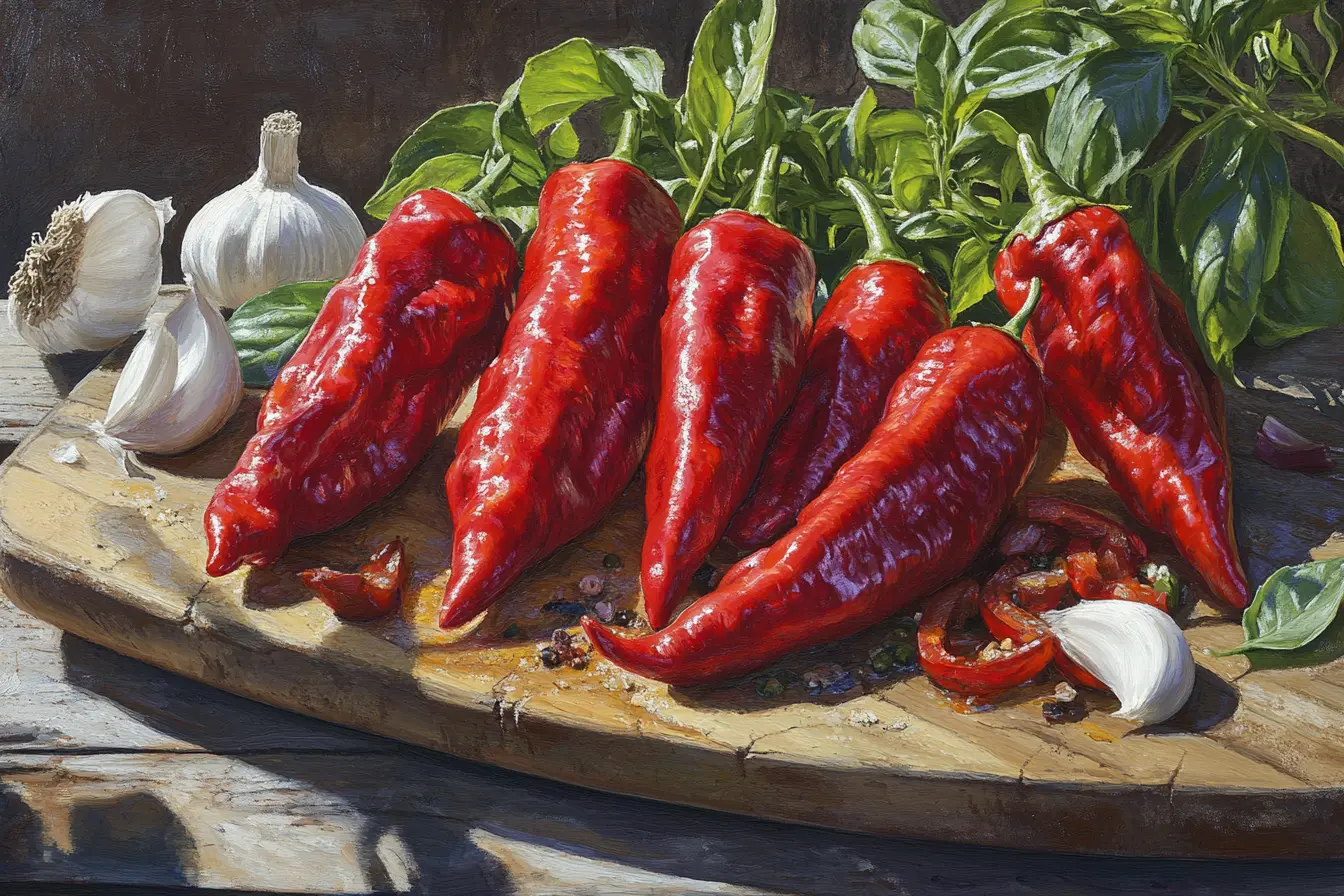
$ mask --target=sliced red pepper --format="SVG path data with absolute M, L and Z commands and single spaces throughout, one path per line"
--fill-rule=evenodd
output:
M 299 573 L 300 580 L 340 618 L 351 621 L 368 621 L 381 617 L 397 607 L 408 573 L 408 568 L 404 561 L 404 544 L 399 540 L 394 540 L 381 546 L 356 573 L 341 573 L 325 567 L 305 570 Z
M 1069 579 L 1063 569 L 1050 569 L 1030 572 L 1017 576 L 1014 585 L 1017 601 L 1021 606 L 1033 613 L 1040 613 L 1057 608 L 1069 592 Z
M 1009 523 L 1001 534 L 998 549 L 1003 556 L 1033 555 L 1049 555 L 1059 552 L 1068 542 L 1068 534 L 1061 528 L 1048 523 L 1019 519 Z
M 1134 570 L 1147 559 L 1147 547 L 1139 536 L 1128 531 L 1114 520 L 1098 512 L 1066 500 L 1043 496 L 1027 497 L 1025 514 L 1028 521 L 1039 523 L 1050 523 L 1062 528 L 1075 538 L 1085 539 L 1094 547 L 1105 545 Z
M 1098 599 L 1105 596 L 1106 583 L 1100 571 L 1097 554 L 1091 551 L 1080 551 L 1069 554 L 1065 559 L 1065 569 L 1071 588 L 1081 599 Z
M 1101 681 L 1077 663 L 1067 656 L 1063 650 L 1057 650 L 1054 659 L 1055 665 L 1063 676 L 1075 685 L 1105 692 L 1109 692 L 1109 688 Z
M 1100 596 L 1101 599 L 1115 599 L 1147 604 L 1164 613 L 1170 612 L 1167 597 L 1149 585 L 1131 580 L 1109 583 Z
M 995 607 L 1002 607 L 1003 615 L 989 613 L 1004 630 L 1020 631 L 1032 639 L 992 659 L 954 656 L 947 648 L 948 629 L 957 611 L 975 598 L 980 591 L 972 580 L 960 580 L 936 593 L 926 602 L 918 633 L 918 645 L 921 665 L 932 680 L 948 690 L 963 694 L 986 695 L 1018 686 L 1039 675 L 1049 664 L 1054 655 L 1054 640 L 1040 622 L 1014 605 L 1008 600 L 996 600 Z

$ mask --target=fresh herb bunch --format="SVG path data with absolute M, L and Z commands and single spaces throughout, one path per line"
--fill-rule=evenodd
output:
M 992 291 L 990 272 L 999 244 L 1021 216 L 1021 169 L 1012 149 L 1017 132 L 1032 134 L 1060 175 L 1084 197 L 1122 207 L 1151 264 L 1183 297 L 1204 351 L 1220 374 L 1232 378 L 1232 352 L 1247 336 L 1267 346 L 1344 320 L 1344 255 L 1337 226 L 1327 212 L 1291 189 L 1284 139 L 1307 143 L 1344 167 L 1344 146 L 1312 125 L 1344 112 L 1324 90 L 1341 42 L 1341 24 L 1326 4 L 1294 0 L 1071 0 L 1047 5 L 1035 0 L 994 0 L 957 27 L 945 23 L 927 0 L 876 0 L 865 8 L 853 36 L 858 65 L 871 80 L 911 92 L 914 106 L 910 142 L 882 180 L 903 238 L 935 244 L 934 257 L 953 255 L 942 271 L 950 282 L 953 313 L 961 316 Z M 1318 60 L 1283 19 L 1309 12 L 1328 52 Z

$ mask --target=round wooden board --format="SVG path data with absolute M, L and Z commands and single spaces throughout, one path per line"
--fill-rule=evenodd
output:
M 82 637 L 180 674 L 277 706 L 461 756 L 579 785 L 673 802 L 845 829 L 1035 849 L 1146 855 L 1339 857 L 1344 847 L 1336 832 L 1344 817 L 1344 659 L 1344 625 L 1331 627 L 1303 668 L 1272 656 L 1218 658 L 1205 651 L 1238 644 L 1241 629 L 1201 604 L 1183 620 L 1201 670 L 1189 707 L 1167 725 L 1143 730 L 1109 716 L 1114 700 L 1089 695 L 1090 716 L 1078 724 L 1049 725 L 1040 711 L 1053 686 L 1030 687 L 995 706 L 964 712 L 918 674 L 877 677 L 863 664 L 870 648 L 892 633 L 895 623 L 782 662 L 777 668 L 795 673 L 834 662 L 850 672 L 856 686 L 842 694 L 814 694 L 798 683 L 774 700 L 756 696 L 751 680 L 706 689 L 668 689 L 597 661 L 584 670 L 541 668 L 535 643 L 577 620 L 542 606 L 578 600 L 578 579 L 601 574 L 618 607 L 637 609 L 642 480 L 636 480 L 599 528 L 563 548 L 531 572 L 469 630 L 444 634 L 433 624 L 450 554 L 450 521 L 440 487 L 455 432 L 445 433 L 433 455 L 394 496 L 334 533 L 298 542 L 275 568 L 209 580 L 203 573 L 202 509 L 216 482 L 231 468 L 252 428 L 259 396 L 251 393 L 225 433 L 186 457 L 147 461 L 143 475 L 128 478 L 88 434 L 87 423 L 101 417 L 116 380 L 112 367 L 93 372 L 0 469 L 0 587 L 23 609 Z M 1262 361 L 1277 365 L 1274 378 L 1245 373 L 1253 389 L 1229 396 L 1241 543 L 1254 581 L 1286 562 L 1344 554 L 1344 475 L 1308 476 L 1270 469 L 1248 455 L 1261 416 L 1271 411 L 1310 436 L 1344 445 L 1339 409 L 1338 331 L 1318 334 Z M 407 540 L 414 573 L 400 617 L 368 625 L 341 624 L 298 586 L 294 572 L 317 564 L 352 568 L 392 536 Z M 1119 513 L 1118 501 L 1054 425 L 1030 487 Z M 57 464 L 50 453 L 74 441 L 81 463 Z M 1150 537 L 1156 558 L 1184 571 L 1162 539 Z M 625 561 L 616 571 L 601 564 L 608 552 Z

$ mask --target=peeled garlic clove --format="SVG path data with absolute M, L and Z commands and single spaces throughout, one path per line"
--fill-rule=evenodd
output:
M 176 454 L 192 449 L 218 432 L 233 414 L 241 400 L 243 385 L 237 354 L 221 313 L 201 296 L 188 277 L 189 294 L 165 318 L 150 320 L 145 335 L 131 353 L 99 430 L 125 448 L 153 454 Z
M 298 143 L 301 125 L 294 112 L 279 112 L 266 117 L 261 130 L 259 167 L 251 178 L 207 203 L 192 219 L 186 228 L 181 253 L 182 270 L 194 277 L 198 289 L 219 307 L 234 308 L 251 298 L 282 285 L 305 281 L 340 279 L 348 274 L 366 236 L 355 212 L 337 194 L 309 183 L 299 173 Z
M 162 271 L 161 249 L 165 226 L 174 214 L 170 199 L 155 201 L 133 190 L 116 190 L 82 197 L 55 210 L 46 233 L 36 236 L 9 282 L 9 322 L 22 339 L 41 353 L 52 354 L 76 350 L 105 350 L 116 345 L 140 327 L 159 293 Z
M 1065 609 L 1042 614 L 1068 658 L 1102 681 L 1122 703 L 1115 716 L 1149 725 L 1164 721 L 1178 712 L 1187 701 L 1194 687 L 1195 665 L 1183 633 L 1170 616 L 1142 603 L 1118 600 L 1085 601 Z

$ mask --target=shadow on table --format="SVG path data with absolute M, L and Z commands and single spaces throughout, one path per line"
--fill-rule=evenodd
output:
M 108 699 L 156 730 L 274 774 L 305 795 L 293 823 L 304 824 L 305 807 L 333 795 L 363 820 L 355 849 L 371 888 L 446 893 L 553 891 L 667 893 L 721 891 L 727 886 L 824 893 L 896 892 L 924 896 L 958 893 L 1080 893 L 1225 892 L 1306 896 L 1344 891 L 1344 867 L 1336 863 L 1230 863 L 1061 856 L 848 834 L 775 823 L 597 793 L 462 761 L 284 712 L 187 681 L 67 635 L 62 642 L 67 679 L 75 686 Z M 174 843 L 174 834 L 145 833 L 145 842 Z M 170 831 L 177 821 L 140 815 Z M 141 879 L 164 880 L 148 872 Z

